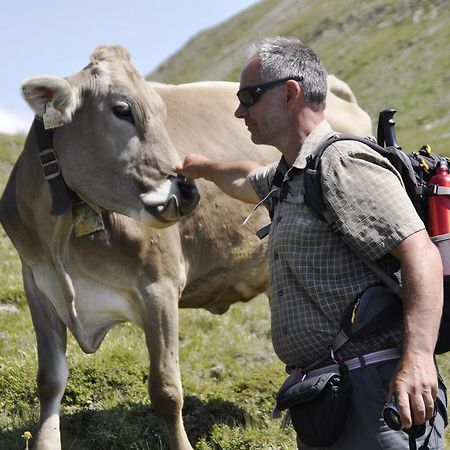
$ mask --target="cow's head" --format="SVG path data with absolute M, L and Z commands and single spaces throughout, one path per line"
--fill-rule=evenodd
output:
M 22 87 L 24 97 L 38 116 L 42 116 L 49 105 L 60 113 L 63 126 L 53 129 L 53 143 L 63 176 L 69 187 L 96 210 L 103 209 L 122 213 L 156 227 L 163 227 L 175 222 L 182 216 L 191 213 L 198 202 L 199 196 L 193 182 L 174 176 L 172 168 L 180 160 L 165 127 L 166 110 L 163 101 L 131 64 L 128 52 L 120 47 L 100 47 L 95 50 L 88 66 L 71 77 L 41 76 L 25 80 Z

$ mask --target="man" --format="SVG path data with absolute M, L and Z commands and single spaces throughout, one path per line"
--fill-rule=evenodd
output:
M 329 449 L 349 450 L 408 449 L 408 434 L 389 429 L 380 418 L 384 403 L 395 397 L 403 429 L 422 424 L 432 418 L 438 405 L 436 417 L 418 443 L 428 442 L 429 448 L 443 449 L 443 433 L 446 402 L 444 385 L 439 381 L 433 351 L 437 337 L 442 307 L 442 268 L 440 256 L 409 200 L 395 171 L 386 160 L 364 145 L 353 141 L 343 141 L 333 144 L 322 156 L 322 189 L 326 204 L 340 233 L 336 233 L 301 201 L 303 190 L 303 171 L 307 158 L 323 140 L 335 133 L 324 118 L 326 91 L 326 71 L 317 55 L 297 39 L 277 37 L 266 39 L 252 46 L 242 70 L 238 95 L 240 103 L 234 115 L 244 120 L 254 143 L 274 145 L 282 154 L 281 162 L 262 168 L 250 161 L 222 164 L 195 154 L 189 155 L 175 171 L 191 178 L 205 178 L 215 183 L 228 195 L 249 203 L 263 202 L 268 207 L 275 207 L 269 238 L 269 265 L 271 276 L 271 312 L 273 345 L 278 357 L 290 368 L 304 368 L 325 355 L 339 329 L 342 313 L 364 290 L 380 281 L 364 264 L 361 258 L 376 262 L 388 274 L 401 268 L 404 300 L 404 324 L 402 329 L 394 328 L 362 341 L 345 343 L 339 356 L 346 361 L 359 357 L 360 364 L 348 372 L 354 389 L 343 433 Z M 278 202 L 272 194 L 275 173 L 281 173 L 283 189 L 290 194 Z M 299 449 L 312 449 L 305 445 L 299 439 Z M 442 403 L 436 401 L 438 393 Z

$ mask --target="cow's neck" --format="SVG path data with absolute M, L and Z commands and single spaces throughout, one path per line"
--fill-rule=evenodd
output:
M 38 145 L 39 158 L 44 179 L 48 181 L 52 198 L 51 215 L 59 215 L 68 211 L 73 201 L 79 199 L 78 195 L 68 187 L 64 180 L 53 146 L 53 136 L 52 129 L 46 129 L 41 118 L 36 116 L 33 122 L 32 131 L 35 134 Z
M 34 120 L 31 131 L 36 141 L 40 165 L 40 175 L 43 182 L 49 185 L 51 197 L 51 208 L 50 212 L 52 216 L 59 216 L 71 211 L 74 221 L 74 232 L 77 237 L 103 230 L 104 226 L 102 216 L 81 199 L 75 191 L 74 191 L 66 184 L 53 147 L 53 134 L 51 129 L 46 129 L 42 120 L 38 116 Z

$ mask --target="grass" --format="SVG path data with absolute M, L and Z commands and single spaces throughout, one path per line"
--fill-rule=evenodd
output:
M 0 225 L 0 303 L 15 303 L 23 294 L 20 263 L 16 251 L 7 237 L 2 227 Z M 25 138 L 23 135 L 9 136 L 0 134 L 0 192 L 3 192 L 13 164 L 18 157 L 22 149 Z
M 201 450 L 224 449 L 289 449 L 293 447 L 294 437 L 292 431 L 280 430 L 280 422 L 271 420 L 270 416 L 277 388 L 284 378 L 283 366 L 274 356 L 270 344 L 267 298 L 261 297 L 247 304 L 236 305 L 225 316 L 216 317 L 205 311 L 180 310 L 180 356 L 185 397 L 184 415 L 186 428 L 195 448 Z M 68 341 L 69 380 L 62 404 L 62 428 L 63 448 L 75 450 L 132 449 L 167 449 L 167 441 L 162 421 L 152 410 L 147 394 L 148 359 L 142 332 L 129 324 L 123 324 L 110 332 L 99 351 L 92 355 L 83 354 L 72 337 Z M 30 317 L 25 301 L 22 297 L 17 304 L 17 313 L 0 314 L 1 345 L 0 350 L 0 450 L 23 449 L 22 434 L 26 429 L 34 433 L 38 416 L 35 381 L 36 361 L 35 340 Z

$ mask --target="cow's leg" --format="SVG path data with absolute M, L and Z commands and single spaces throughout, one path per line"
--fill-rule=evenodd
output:
M 178 294 L 169 280 L 166 284 L 160 281 L 147 290 L 150 295 L 145 323 L 145 335 L 150 358 L 149 395 L 154 408 L 162 417 L 167 427 L 171 450 L 192 450 L 183 424 L 182 415 L 183 398 L 178 357 Z
M 30 269 L 24 266 L 23 271 L 24 285 L 36 334 L 38 357 L 38 367 L 37 382 L 40 405 L 40 417 L 38 430 L 33 447 L 34 450 L 61 450 L 60 431 L 60 404 L 67 383 L 68 371 L 65 353 L 67 334 L 65 325 L 60 320 L 51 306 L 49 300 L 40 292 L 35 283 Z

